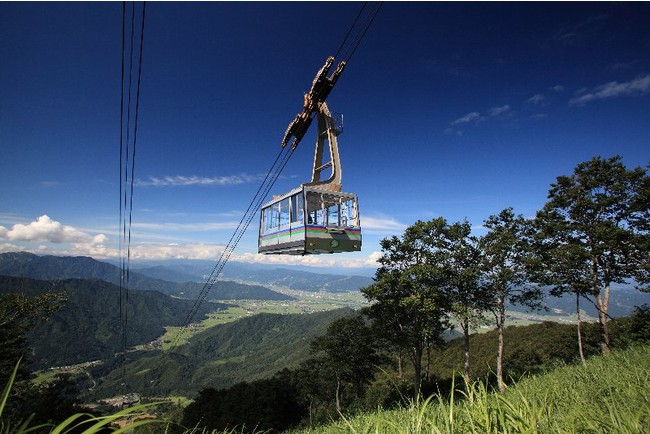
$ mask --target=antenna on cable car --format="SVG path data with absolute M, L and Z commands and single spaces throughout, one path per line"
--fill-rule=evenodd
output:
M 267 254 L 292 254 L 297 255 L 361 251 L 361 230 L 358 209 L 358 199 L 354 193 L 342 193 L 341 176 L 341 168 L 337 137 L 342 131 L 342 117 L 335 119 L 326 103 L 326 99 L 346 65 L 345 61 L 340 62 L 331 76 L 327 75 L 334 62 L 334 57 L 330 56 L 314 78 L 310 91 L 304 95 L 303 109 L 287 127 L 282 142 L 283 149 L 291 141 L 291 150 L 295 149 L 304 136 L 315 117 L 317 118 L 318 130 L 311 181 L 306 183 L 283 195 L 275 196 L 272 201 L 262 206 L 261 212 L 258 251 Z M 329 143 L 330 162 L 323 163 L 325 140 Z M 332 169 L 329 179 L 321 179 L 321 174 L 326 169 Z

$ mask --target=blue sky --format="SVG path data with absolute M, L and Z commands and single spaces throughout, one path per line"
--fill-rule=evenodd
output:
M 344 114 L 344 133 L 339 137 L 344 189 L 359 195 L 364 240 L 362 253 L 297 257 L 256 255 L 257 223 L 252 224 L 230 260 L 302 265 L 358 272 L 374 267 L 381 238 L 400 234 L 412 222 L 443 216 L 451 222 L 467 219 L 481 235 L 483 220 L 509 206 L 528 218 L 544 205 L 549 187 L 557 176 L 570 174 L 577 164 L 597 156 L 621 155 L 627 167 L 646 166 L 650 161 L 650 3 L 610 3 L 481 3 L 389 2 L 385 4 L 328 99 L 331 110 Z M 131 246 L 133 259 L 191 258 L 217 260 L 278 152 L 285 127 L 301 109 L 302 96 L 327 56 L 334 55 L 361 6 L 358 2 L 182 2 L 147 3 Z M 85 255 L 113 260 L 118 255 L 120 98 L 122 2 L 68 3 L 0 2 L 0 252 L 23 250 L 42 254 Z M 312 129 L 299 146 L 272 192 L 280 194 L 310 180 L 315 134 Z

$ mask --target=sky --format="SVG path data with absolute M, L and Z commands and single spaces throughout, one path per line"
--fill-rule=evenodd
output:
M 570 175 L 577 164 L 594 158 L 620 155 L 629 169 L 650 164 L 650 2 L 601 2 L 385 2 L 328 98 L 329 109 L 344 115 L 344 132 L 339 138 L 344 191 L 358 194 L 363 236 L 362 252 L 299 257 L 257 255 L 257 221 L 251 223 L 230 261 L 313 267 L 314 271 L 335 270 L 354 274 L 372 271 L 381 252 L 380 239 L 399 235 L 415 221 L 444 217 L 450 222 L 469 220 L 476 235 L 484 234 L 483 221 L 508 207 L 529 218 L 546 203 L 549 188 L 559 175 Z M 358 2 L 151 2 L 146 4 L 130 248 L 132 261 L 196 259 L 216 260 L 234 231 L 275 158 L 287 125 L 302 108 L 302 98 L 327 56 L 335 54 L 363 4 Z M 0 252 L 25 251 L 41 254 L 87 256 L 113 261 L 120 255 L 120 127 L 122 2 L 1 2 L 0 15 Z M 271 193 L 282 194 L 310 180 L 315 136 L 313 126 L 293 155 Z

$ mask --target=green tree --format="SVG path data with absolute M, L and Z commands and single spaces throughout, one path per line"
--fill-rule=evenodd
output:
M 575 297 L 575 304 L 578 351 L 582 364 L 586 366 L 586 360 L 583 341 L 581 306 L 579 302 L 591 292 L 592 283 L 590 278 L 589 259 L 586 251 L 573 243 L 566 236 L 565 232 L 556 230 L 557 225 L 563 224 L 557 221 L 555 214 L 547 214 L 543 212 L 538 212 L 535 222 L 536 230 L 534 245 L 536 259 L 531 270 L 534 276 L 533 280 L 542 285 L 550 286 L 550 295 L 560 298 L 564 293 L 572 292 Z
M 513 304 L 522 304 L 531 308 L 538 307 L 542 296 L 540 289 L 535 286 L 528 285 L 529 278 L 530 244 L 528 240 L 531 224 L 520 215 L 515 216 L 512 208 L 506 208 L 497 215 L 490 216 L 483 225 L 489 230 L 481 239 L 480 243 L 483 254 L 482 273 L 482 283 L 492 292 L 491 311 L 495 318 L 498 334 L 497 369 L 497 379 L 499 390 L 503 392 L 506 388 L 503 376 L 503 359 L 505 344 L 504 334 L 506 317 L 505 312 L 506 302 Z
M 28 296 L 21 293 L 24 288 L 16 287 L 15 292 L 0 294 L 0 384 L 6 385 L 17 362 L 22 361 L 19 365 L 12 390 L 12 396 L 5 411 L 9 419 L 23 420 L 31 415 L 26 402 L 39 397 L 39 391 L 34 389 L 30 384 L 31 374 L 29 367 L 31 351 L 28 342 L 28 334 L 35 324 L 41 321 L 45 321 L 50 314 L 60 308 L 61 304 L 65 299 L 65 295 L 61 292 L 51 291 L 35 296 Z
M 265 432 L 272 433 L 282 432 L 297 425 L 304 415 L 305 411 L 297 400 L 297 391 L 290 371 L 284 369 L 271 378 L 248 383 L 244 382 L 236 384 L 226 389 L 220 389 L 208 388 L 201 390 L 193 402 L 186 407 L 183 413 L 182 426 L 191 431 L 209 431 L 213 430 L 230 432 L 253 433 Z
M 361 397 L 364 387 L 372 381 L 381 359 L 378 353 L 377 345 L 370 328 L 366 325 L 361 315 L 347 318 L 342 318 L 333 322 L 328 328 L 326 334 L 317 338 L 311 343 L 312 351 L 316 356 L 321 355 L 322 361 L 321 366 L 324 372 L 329 374 L 335 383 L 335 398 L 336 408 L 339 413 L 342 409 L 343 393 L 346 385 L 351 386 L 356 397 Z
M 579 297 L 593 298 L 597 308 L 602 337 L 602 353 L 610 352 L 610 334 L 608 328 L 608 310 L 612 283 L 623 283 L 633 278 L 640 284 L 649 282 L 650 246 L 648 217 L 650 213 L 650 183 L 645 169 L 639 168 L 628 170 L 622 162 L 620 155 L 607 159 L 597 158 L 578 164 L 571 176 L 559 176 L 548 192 L 548 201 L 538 214 L 536 220 L 542 234 L 544 248 L 550 258 L 544 282 L 552 285 L 557 293 L 572 291 Z
M 468 221 L 463 221 L 447 226 L 444 232 L 446 243 L 444 261 L 447 276 L 445 284 L 447 288 L 446 292 L 451 304 L 451 314 L 457 321 L 463 334 L 464 348 L 464 372 L 466 380 L 471 381 L 470 330 L 485 320 L 484 313 L 490 308 L 491 294 L 488 287 L 481 283 L 481 267 L 482 255 L 478 238 L 471 235 L 471 227 Z
M 419 395 L 422 378 L 422 358 L 425 347 L 442 343 L 441 334 L 450 326 L 446 314 L 449 310 L 448 300 L 443 291 L 446 276 L 444 267 L 440 262 L 443 244 L 443 234 L 447 224 L 443 217 L 426 222 L 418 221 L 406 229 L 401 239 L 395 236 L 381 240 L 382 256 L 379 260 L 380 265 L 375 276 L 375 283 L 361 290 L 365 297 L 373 303 L 366 309 L 369 317 L 373 319 L 375 327 L 382 333 L 383 337 L 397 347 L 407 349 L 414 368 L 413 386 L 415 398 Z

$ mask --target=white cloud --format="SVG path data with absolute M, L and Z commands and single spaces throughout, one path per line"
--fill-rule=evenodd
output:
M 219 186 L 236 185 L 260 181 L 263 177 L 245 174 L 217 177 L 182 176 L 166 176 L 161 178 L 150 176 L 148 180 L 137 180 L 135 185 L 142 187 L 166 187 L 199 186 Z
M 342 258 L 336 255 L 307 255 L 303 256 L 295 255 L 269 255 L 246 253 L 239 255 L 233 255 L 231 260 L 237 262 L 279 265 L 296 265 L 321 268 L 329 268 L 333 267 L 351 269 L 370 268 L 374 268 L 378 267 L 377 260 L 382 254 L 378 252 L 374 252 L 367 256 L 362 256 L 354 257 L 346 256 Z
M 556 85 L 552 87 L 549 89 L 555 92 L 563 92 L 564 90 L 564 86 L 560 85 Z
M 22 249 L 18 246 L 13 244 L 7 243 L 0 243 L 0 253 L 4 253 L 21 251 Z
M 7 232 L 8 232 L 8 229 L 3 226 L 0 226 L 0 238 L 5 237 Z
M 11 230 L 7 230 L 3 235 L 8 239 L 12 241 L 32 241 L 56 243 L 90 243 L 94 242 L 95 237 L 69 226 L 62 225 L 60 222 L 53 220 L 47 215 L 42 215 L 36 220 L 26 225 L 22 224 L 14 224 Z
M 475 111 L 467 114 L 451 122 L 451 126 L 450 128 L 445 129 L 445 134 L 453 134 L 462 135 L 462 131 L 459 129 L 451 127 L 458 127 L 466 124 L 482 122 L 488 119 L 495 118 L 511 114 L 511 108 L 508 104 L 502 106 L 496 106 L 489 109 L 485 114 Z
M 646 94 L 650 92 L 650 73 L 644 77 L 640 77 L 630 81 L 621 83 L 615 81 L 600 85 L 590 90 L 583 92 L 568 102 L 572 105 L 581 105 L 592 101 L 619 97 L 624 96 L 637 96 Z
M 471 112 L 460 118 L 452 122 L 452 125 L 455 125 L 468 123 L 477 120 L 481 117 L 479 112 Z
M 509 105 L 503 105 L 505 106 L 493 107 L 488 110 L 489 117 L 496 117 L 507 113 L 511 110 Z
M 540 93 L 534 95 L 525 101 L 528 103 L 535 105 L 540 105 L 544 103 L 545 103 L 546 99 L 544 95 Z
M 361 224 L 363 232 L 375 234 L 384 234 L 389 233 L 397 235 L 402 233 L 407 227 L 407 225 L 399 222 L 392 218 L 362 216 Z
M 214 260 L 218 259 L 224 249 L 223 245 L 213 244 L 203 244 L 199 243 L 195 244 L 190 243 L 186 244 L 172 244 L 144 244 L 136 245 L 131 247 L 131 259 L 151 260 L 174 259 L 191 259 Z

